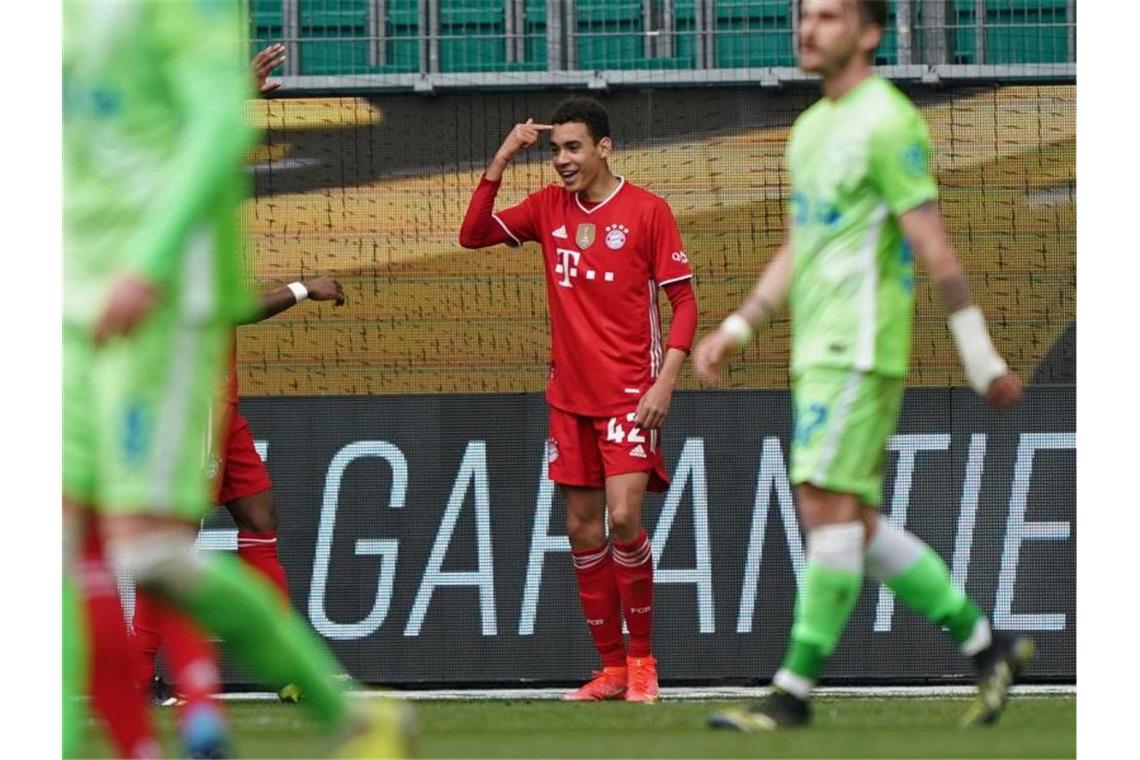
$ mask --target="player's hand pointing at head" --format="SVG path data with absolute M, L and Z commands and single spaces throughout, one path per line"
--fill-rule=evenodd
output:
M 533 118 L 529 118 L 525 123 L 516 124 L 505 140 L 498 152 L 498 156 L 508 162 L 520 151 L 537 143 L 542 132 L 552 130 L 552 125 L 534 123 Z

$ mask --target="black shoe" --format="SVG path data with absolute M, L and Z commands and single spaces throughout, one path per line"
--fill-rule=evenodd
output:
M 756 731 L 769 731 L 784 728 L 803 726 L 810 722 L 811 714 L 809 703 L 778 688 L 773 688 L 770 694 L 761 702 L 755 704 L 744 710 L 732 710 L 710 716 L 708 720 L 710 727 L 730 729 L 748 733 Z
M 999 718 L 1007 702 L 1009 689 L 1019 678 L 1035 655 L 1035 644 L 1032 637 L 1021 635 L 995 634 L 990 646 L 975 656 L 974 661 L 979 673 L 977 696 L 962 719 L 962 726 L 992 725 Z
M 174 706 L 184 702 L 166 682 L 160 676 L 156 675 L 150 683 L 149 694 L 152 704 L 159 706 Z

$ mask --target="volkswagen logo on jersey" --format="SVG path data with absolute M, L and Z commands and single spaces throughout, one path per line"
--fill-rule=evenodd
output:
M 605 245 L 612 250 L 617 250 L 624 246 L 629 230 L 624 225 L 614 224 L 606 227 Z
M 578 226 L 576 233 L 575 242 L 581 250 L 587 248 L 594 242 L 596 229 L 594 224 L 590 223 L 583 223 Z

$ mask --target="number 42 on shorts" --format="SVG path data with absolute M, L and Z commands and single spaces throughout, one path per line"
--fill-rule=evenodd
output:
M 631 443 L 644 443 L 646 440 L 641 429 L 635 424 L 630 426 L 628 434 L 618 421 L 618 417 L 609 418 L 607 429 L 607 441 L 612 441 L 620 444 L 627 441 Z M 630 412 L 625 417 L 625 421 L 632 423 L 635 418 L 635 412 Z

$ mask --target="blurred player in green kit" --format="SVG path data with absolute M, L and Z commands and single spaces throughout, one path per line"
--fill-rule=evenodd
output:
M 91 600 L 86 609 L 91 642 L 86 665 L 95 709 L 108 721 L 118 752 L 125 757 L 149 757 L 158 753 L 146 712 L 107 559 L 130 574 L 139 586 L 224 639 L 233 654 L 268 683 L 297 683 L 320 722 L 343 736 L 346 756 L 396 756 L 403 751 L 396 711 L 387 704 L 366 715 L 356 712 L 331 675 L 338 667 L 321 640 L 297 617 L 285 611 L 268 582 L 229 556 L 196 554 L 193 545 L 199 520 L 212 506 L 204 465 L 212 404 L 221 380 L 230 327 L 252 315 L 256 302 L 248 290 L 237 226 L 238 207 L 247 192 L 242 160 L 254 137 L 244 112 L 250 86 L 244 55 L 245 7 L 239 0 L 131 1 L 75 0 L 64 3 L 64 260 L 63 391 L 65 580 L 80 583 Z M 183 737 L 192 756 L 223 756 L 227 749 L 223 721 L 208 710 L 187 720 Z M 65 640 L 81 635 L 76 593 L 66 589 Z M 65 645 L 68 689 L 83 690 L 74 648 Z M 65 752 L 76 752 L 76 715 L 66 715 Z
M 1013 406 L 1021 396 L 1021 384 L 993 348 L 983 316 L 973 299 L 941 222 L 926 127 L 912 103 L 889 82 L 872 74 L 869 65 L 887 22 L 885 0 L 801 0 L 798 46 L 801 69 L 821 76 L 824 97 L 798 117 L 785 150 L 791 181 L 789 235 L 740 309 L 700 343 L 693 355 L 697 373 L 714 383 L 724 359 L 744 345 L 785 301 L 791 309 L 795 419 L 791 473 L 807 543 L 805 576 L 798 594 L 789 645 L 769 698 L 747 710 L 713 715 L 711 725 L 749 731 L 807 724 L 810 719 L 809 696 L 857 601 L 865 573 L 890 588 L 897 598 L 947 631 L 978 669 L 978 697 L 964 718 L 966 724 L 992 723 L 1001 713 L 1011 684 L 1034 656 L 1030 638 L 994 633 L 980 609 L 953 585 L 944 561 L 916 536 L 892 526 L 879 512 L 886 443 L 897 424 L 910 357 L 915 251 L 939 288 L 949 313 L 949 323 L 971 386 L 998 410 Z

